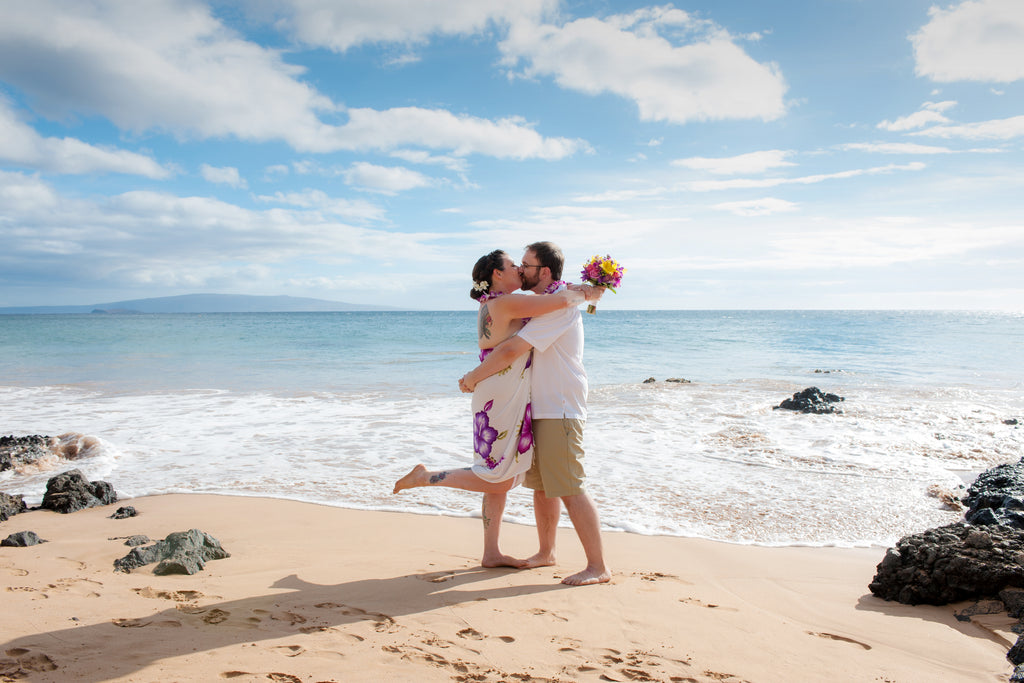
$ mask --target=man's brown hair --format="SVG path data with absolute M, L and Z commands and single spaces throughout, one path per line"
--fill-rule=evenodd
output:
M 526 246 L 526 250 L 531 251 L 539 261 L 539 265 L 550 268 L 552 279 L 556 281 L 561 279 L 564 262 L 564 257 L 560 248 L 554 243 L 547 241 L 539 241 Z

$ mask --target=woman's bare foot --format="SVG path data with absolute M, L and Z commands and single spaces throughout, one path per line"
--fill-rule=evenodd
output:
M 396 494 L 405 489 L 423 486 L 427 485 L 427 468 L 422 464 L 418 464 L 408 473 L 396 482 L 393 491 Z
M 609 582 L 611 578 L 610 572 L 604 568 L 591 568 L 589 566 L 582 571 L 567 577 L 562 580 L 563 584 L 576 586 L 591 585 Z
M 499 554 L 489 555 L 485 554 L 481 561 L 481 565 L 486 568 L 505 567 L 511 567 L 519 569 L 527 567 L 527 560 L 515 558 L 508 555 L 497 553 Z
M 552 566 L 556 564 L 556 562 L 554 554 L 543 553 L 538 553 L 524 560 L 526 561 L 522 568 L 535 568 L 547 566 Z

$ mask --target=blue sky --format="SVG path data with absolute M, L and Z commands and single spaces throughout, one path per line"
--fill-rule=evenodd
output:
M 629 269 L 619 294 L 606 296 L 601 307 L 638 309 L 855 308 L 1023 309 L 1024 269 L 1024 1 L 982 0 L 939 4 L 914 0 L 823 0 L 648 3 L 554 0 L 257 0 L 37 1 L 0 3 L 0 306 L 78 304 L 202 292 L 290 295 L 426 309 L 468 309 L 471 265 L 485 252 L 504 247 L 518 260 L 525 243 L 546 238 L 563 246 L 571 278 L 592 254 L 611 254 Z

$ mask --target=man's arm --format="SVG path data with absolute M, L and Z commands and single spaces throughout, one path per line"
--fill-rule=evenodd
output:
M 472 393 L 479 382 L 495 374 L 508 367 L 515 360 L 529 351 L 532 347 L 529 343 L 517 336 L 512 336 L 494 348 L 482 363 L 465 375 L 459 381 L 460 389 L 465 393 Z

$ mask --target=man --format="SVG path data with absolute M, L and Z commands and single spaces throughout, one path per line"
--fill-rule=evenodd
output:
M 483 363 L 460 380 L 463 391 L 472 391 L 478 382 L 507 367 L 515 359 L 534 348 L 532 380 L 532 413 L 534 437 L 534 461 L 524 484 L 534 490 L 534 504 L 539 543 L 539 551 L 525 562 L 526 567 L 555 565 L 555 544 L 558 521 L 564 504 L 586 554 L 587 566 L 581 571 L 562 580 L 568 585 L 588 585 L 610 581 L 610 573 L 604 562 L 598 510 L 584 489 L 585 475 L 581 461 L 584 455 L 582 445 L 583 427 L 586 419 L 587 379 L 582 363 L 583 331 L 581 314 L 577 308 L 568 308 L 534 318 L 517 334 L 496 347 Z M 526 247 L 521 266 L 523 289 L 539 294 L 557 291 L 566 285 L 560 282 L 564 261 L 561 249 L 549 242 L 537 242 Z

